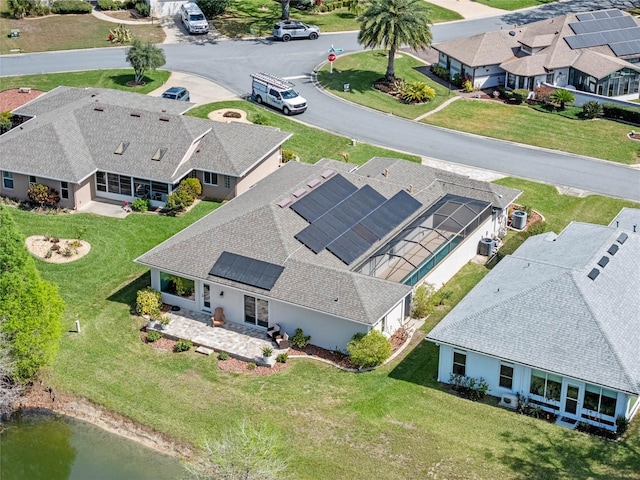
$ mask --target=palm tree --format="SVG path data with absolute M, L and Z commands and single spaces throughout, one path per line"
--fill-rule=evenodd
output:
M 414 49 L 424 49 L 431 44 L 432 36 L 429 25 L 431 23 L 429 19 L 430 10 L 427 3 L 423 0 L 373 0 L 370 6 L 360 17 L 361 27 L 358 37 L 358 42 L 368 48 L 377 48 L 382 47 L 389 50 L 388 62 L 385 80 L 389 82 L 395 81 L 394 61 L 397 50 L 404 44 Z
M 575 102 L 575 96 L 569 90 L 563 89 L 556 89 L 550 96 L 550 98 L 553 102 L 560 103 L 560 110 L 565 110 L 565 103 L 571 103 Z

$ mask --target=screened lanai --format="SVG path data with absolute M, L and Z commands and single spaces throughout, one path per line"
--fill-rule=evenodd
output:
M 491 203 L 450 194 L 447 194 L 434 203 L 390 241 L 368 258 L 356 271 L 368 275 L 412 286 L 417 283 L 452 251 L 469 235 L 475 231 L 492 213 Z

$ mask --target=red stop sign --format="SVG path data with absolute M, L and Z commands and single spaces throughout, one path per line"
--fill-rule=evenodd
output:
M 335 53 L 331 53 L 328 55 L 328 59 L 330 62 L 334 62 L 336 59 L 336 55 Z

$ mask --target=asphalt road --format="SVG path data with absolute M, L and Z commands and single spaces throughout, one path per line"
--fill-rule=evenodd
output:
M 357 140 L 419 155 L 497 171 L 523 178 L 571 187 L 612 196 L 640 201 L 640 170 L 608 162 L 469 135 L 429 126 L 391 116 L 347 103 L 325 93 L 314 86 L 311 79 L 314 69 L 326 59 L 328 49 L 332 44 L 346 53 L 361 50 L 354 32 L 326 35 L 315 41 L 272 42 L 268 39 L 259 39 L 205 43 L 163 45 L 168 62 L 164 68 L 198 74 L 211 79 L 242 96 L 250 91 L 249 73 L 263 70 L 284 77 L 295 77 L 298 91 L 309 100 L 310 109 L 296 119 Z M 0 57 L 0 75 L 32 74 L 104 68 L 127 68 L 124 48 L 112 48 L 45 53 Z M 523 15 L 541 15 L 538 9 L 515 14 L 433 26 L 434 42 L 495 29 L 508 28 Z M 574 2 L 562 2 L 573 9 L 583 9 Z

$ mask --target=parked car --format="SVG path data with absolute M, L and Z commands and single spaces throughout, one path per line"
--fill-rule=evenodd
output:
M 190 2 L 182 5 L 180 9 L 181 20 L 190 34 L 199 33 L 207 33 L 209 30 L 209 25 L 204 14 L 198 6 L 194 3 Z
M 166 98 L 171 99 L 183 101 L 190 101 L 190 96 L 189 91 L 183 87 L 176 86 L 168 89 L 162 94 L 162 98 Z
M 274 27 L 272 33 L 274 38 L 286 42 L 292 39 L 299 38 L 307 38 L 313 40 L 317 39 L 319 37 L 320 33 L 319 27 L 312 25 L 307 25 L 301 22 L 295 21 L 283 21 L 277 23 Z

